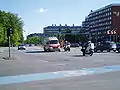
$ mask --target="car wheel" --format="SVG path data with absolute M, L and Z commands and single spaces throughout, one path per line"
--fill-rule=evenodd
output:
M 97 52 L 97 49 L 95 49 L 94 52 Z
M 107 52 L 110 52 L 110 49 L 108 49 Z
M 70 53 L 70 48 L 68 50 Z
M 57 50 L 60 52 L 60 49 Z
M 85 56 L 85 53 L 83 53 L 83 56 Z
M 118 53 L 120 53 L 120 49 L 118 49 Z
M 65 52 L 68 50 L 64 49 Z
M 93 52 L 91 52 L 90 55 L 91 57 L 93 54 Z
M 115 52 L 116 52 L 116 50 L 112 50 Z
M 44 47 L 44 52 L 48 52 L 47 51 Z
M 102 52 L 103 52 L 103 50 L 99 50 Z

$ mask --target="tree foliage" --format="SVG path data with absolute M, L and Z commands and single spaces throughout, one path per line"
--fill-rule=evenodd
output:
M 21 18 L 19 18 L 17 14 L 9 13 L 11 12 L 0 11 L 0 45 L 3 46 L 7 46 L 8 44 L 7 29 L 10 28 L 13 30 L 13 35 L 11 37 L 11 44 L 14 45 L 14 46 L 19 44 L 22 43 L 24 38 L 23 37 L 23 22 Z
M 68 34 L 54 34 L 50 35 L 53 36 L 57 37 L 60 41 L 65 40 L 69 41 L 69 42 L 73 43 L 86 42 L 87 40 L 86 36 L 85 38 L 84 35 L 80 34 L 71 34 L 71 32 L 65 32 Z
M 25 43 L 28 44 L 40 44 L 41 42 L 41 38 L 38 36 L 35 36 L 27 38 L 27 40 L 25 40 Z
M 73 43 L 86 42 L 87 40 L 83 35 L 79 34 L 66 34 L 65 36 L 65 40 L 66 40 Z
M 71 33 L 73 31 L 70 29 L 66 29 L 66 33 Z

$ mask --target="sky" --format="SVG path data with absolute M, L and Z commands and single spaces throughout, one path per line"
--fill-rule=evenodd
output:
M 7 12 L 11 12 L 17 14 L 18 14 L 19 18 L 20 16 L 24 22 L 24 28 L 23 26 L 25 33 L 24 31 L 24 36 L 25 38 L 28 34 L 35 33 L 42 33 L 44 27 L 49 26 L 53 24 L 60 25 L 60 24 L 65 25 L 65 24 L 70 25 L 81 25 L 85 18 L 90 12 L 92 9 L 93 11 L 95 10 L 110 4 L 115 3 L 119 3 L 120 5 L 120 0 L 0 0 L 0 10 L 2 10 Z

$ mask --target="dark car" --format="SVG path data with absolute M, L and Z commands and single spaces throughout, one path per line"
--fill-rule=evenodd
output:
M 120 53 L 120 44 L 116 44 L 117 46 L 116 50 Z
M 70 47 L 79 47 L 79 44 L 77 43 L 71 43 Z
M 115 53 L 116 49 L 116 44 L 113 42 L 108 41 L 104 42 L 100 42 L 95 44 L 95 48 L 94 51 L 97 52 L 98 50 L 102 52 L 105 50 L 107 50 L 109 53 L 112 49 Z

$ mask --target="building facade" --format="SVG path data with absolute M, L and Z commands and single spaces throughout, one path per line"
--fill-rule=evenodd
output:
M 85 18 L 85 21 L 83 21 L 82 26 L 83 27 L 85 36 L 94 42 L 102 41 L 106 40 L 113 41 L 117 42 L 120 41 L 120 4 L 113 4 L 106 6 L 102 8 L 98 9 L 94 11 L 91 10 L 90 14 Z
M 30 34 L 26 37 L 28 38 L 32 37 L 37 36 L 41 38 L 45 36 L 44 35 L 43 33 L 34 33 Z
M 54 25 L 45 27 L 43 30 L 45 35 L 59 34 L 79 34 L 81 32 L 82 28 L 81 26 L 74 26 L 74 23 L 73 26 L 67 26 L 67 24 L 64 25 L 66 26 L 62 26 L 61 24 L 58 26 Z

